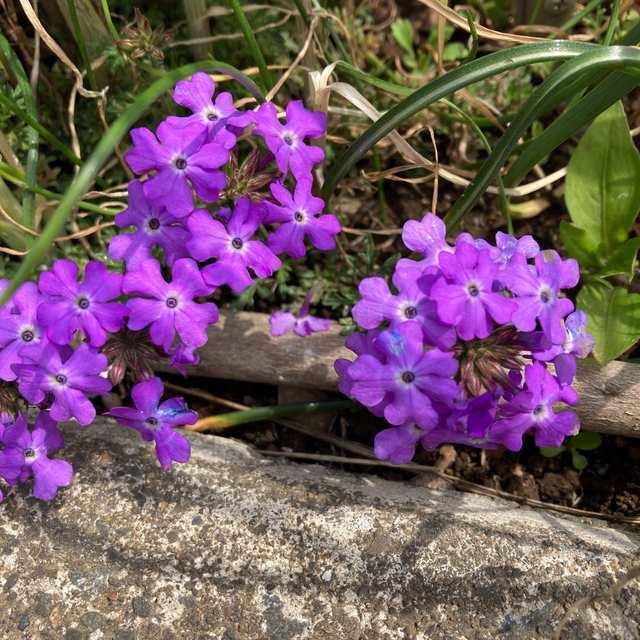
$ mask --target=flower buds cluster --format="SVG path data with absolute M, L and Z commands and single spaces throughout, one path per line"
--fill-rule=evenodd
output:
M 452 247 L 446 242 L 444 222 L 429 212 L 421 222 L 407 221 L 402 236 L 405 246 L 423 256 L 423 260 L 400 259 L 392 279 L 396 292 L 392 292 L 384 278 L 365 278 L 359 287 L 362 298 L 352 309 L 353 319 L 368 332 L 351 334 L 345 345 L 357 355 L 354 361 L 339 359 L 334 366 L 341 379 L 340 389 L 395 426 L 376 434 L 375 455 L 398 465 L 412 460 L 419 440 L 428 451 L 447 441 L 495 449 L 499 443 L 514 451 L 522 448 L 522 435 L 533 429 L 537 446 L 558 447 L 566 436 L 579 432 L 579 419 L 572 410 L 553 411 L 555 403 L 577 404 L 577 394 L 571 385 L 576 371 L 575 356 L 586 357 L 593 347 L 593 339 L 588 333 L 585 313 L 573 311 L 573 304 L 561 292 L 578 284 L 579 270 L 576 260 L 562 260 L 554 250 L 542 251 L 530 235 L 518 240 L 503 233 L 497 235 L 495 246 L 462 233 Z

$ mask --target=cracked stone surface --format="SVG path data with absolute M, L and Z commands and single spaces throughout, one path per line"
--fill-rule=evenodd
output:
M 0 509 L 0 636 L 4 639 L 145 639 L 302 640 L 311 638 L 361 640 L 394 639 L 438 639 L 549 638 L 563 613 L 581 597 L 604 591 L 640 560 L 640 541 L 631 531 L 519 507 L 507 502 L 451 491 L 441 491 L 261 457 L 232 440 L 192 434 L 193 460 L 162 473 L 150 447 L 135 432 L 102 419 L 87 429 L 72 423 L 62 426 L 67 446 L 62 452 L 75 468 L 74 484 L 50 503 L 34 500 L 28 487 L 9 488 Z M 640 584 L 631 581 L 615 598 L 580 610 L 564 630 L 563 638 L 640 638 Z

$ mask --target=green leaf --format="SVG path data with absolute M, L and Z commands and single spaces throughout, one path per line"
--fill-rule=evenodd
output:
M 566 450 L 566 446 L 562 445 L 561 447 L 540 447 L 539 450 L 541 454 L 545 457 L 550 458 L 555 457 L 562 452 Z
M 603 442 L 600 433 L 594 432 L 582 431 L 571 438 L 570 443 L 571 447 L 582 450 L 592 450 L 597 448 Z
M 611 257 L 618 245 L 627 239 L 629 230 L 640 208 L 640 156 L 632 140 L 621 102 L 617 102 L 595 119 L 579 143 L 568 165 L 566 180 L 566 203 L 573 222 L 585 230 L 592 246 L 602 242 L 605 259 Z
M 442 60 L 445 62 L 453 61 L 465 58 L 467 55 L 468 51 L 464 44 L 460 42 L 453 42 L 446 44 L 443 48 Z
M 602 268 L 602 263 L 598 258 L 598 244 L 592 244 L 592 241 L 584 229 L 574 226 L 564 220 L 560 222 L 559 230 L 560 236 L 568 252 L 570 258 L 577 260 L 580 266 L 585 269 L 592 270 L 597 270 Z
M 572 451 L 572 464 L 576 470 L 583 470 L 588 466 L 588 461 L 586 457 L 576 451 Z
M 438 44 L 439 28 L 435 27 L 429 32 L 428 42 L 432 47 L 437 48 Z M 454 26 L 447 22 L 444 29 L 444 43 L 448 42 L 452 36 L 454 32 Z
M 593 354 L 596 360 L 602 364 L 606 364 L 634 345 L 640 338 L 640 295 L 632 293 L 621 287 L 613 288 L 597 280 L 589 280 L 577 296 L 577 307 L 583 309 L 587 313 L 589 332 L 595 337 L 595 344 Z
M 414 29 L 410 20 L 401 18 L 395 21 L 391 26 L 391 31 L 393 36 L 398 43 L 407 53 L 409 57 L 415 59 L 415 53 L 413 44 L 414 38 Z
M 638 250 L 640 247 L 640 238 L 636 237 L 627 240 L 614 251 L 606 266 L 600 270 L 595 274 L 599 277 L 603 277 L 620 274 L 625 275 L 631 279 L 634 273 L 634 266 Z

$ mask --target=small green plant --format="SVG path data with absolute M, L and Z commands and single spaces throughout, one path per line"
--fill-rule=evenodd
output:
M 585 431 L 569 438 L 566 443 L 558 447 L 540 447 L 540 453 L 547 458 L 555 457 L 565 451 L 570 451 L 572 458 L 572 464 L 576 470 L 584 470 L 588 464 L 588 459 L 579 451 L 587 451 L 596 449 L 601 444 L 602 439 L 599 433 Z
M 421 49 L 415 50 L 414 45 L 414 27 L 410 20 L 401 18 L 391 25 L 392 35 L 405 52 L 402 61 L 407 68 L 422 75 L 426 74 L 433 63 L 432 56 Z M 442 57 L 442 62 L 449 62 L 465 58 L 469 51 L 460 41 L 449 42 L 454 32 L 453 25 L 447 24 L 445 28 L 445 44 L 443 48 Z M 429 44 L 435 48 L 438 40 L 438 29 L 432 29 L 429 38 Z

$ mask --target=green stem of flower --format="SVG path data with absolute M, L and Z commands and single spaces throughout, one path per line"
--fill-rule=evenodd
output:
M 121 39 L 119 34 L 112 21 L 110 12 L 107 0 L 101 0 L 101 4 L 103 12 L 107 26 L 113 37 L 116 41 Z

